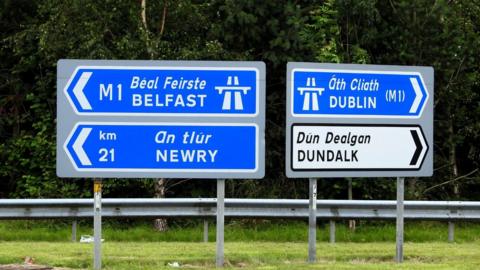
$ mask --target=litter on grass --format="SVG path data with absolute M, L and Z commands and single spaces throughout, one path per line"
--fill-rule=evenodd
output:
M 94 241 L 94 237 L 90 235 L 82 235 L 80 238 L 79 242 L 82 243 L 93 243 Z M 104 242 L 104 239 L 101 239 L 101 242 Z

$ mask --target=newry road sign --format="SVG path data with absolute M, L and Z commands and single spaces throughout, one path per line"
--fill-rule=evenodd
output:
M 226 124 L 194 123 L 184 123 L 180 124 L 170 123 L 87 123 L 79 122 L 72 131 L 63 147 L 77 170 L 116 171 L 156 172 L 169 171 L 206 171 L 210 170 L 220 172 L 249 171 L 253 172 L 258 170 L 259 156 L 258 147 L 258 126 L 251 124 L 240 124 L 230 125 Z
M 399 176 L 430 176 L 433 172 L 433 69 L 429 67 L 388 66 L 308 63 L 289 63 L 287 69 L 287 109 L 286 172 L 288 177 L 376 177 Z
M 164 61 L 59 60 L 57 70 L 57 174 L 62 177 L 115 177 L 130 178 L 134 177 L 201 178 L 263 178 L 264 172 L 265 82 L 265 67 L 263 62 Z

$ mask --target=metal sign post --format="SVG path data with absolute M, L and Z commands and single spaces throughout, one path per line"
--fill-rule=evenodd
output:
M 287 64 L 286 115 L 286 175 L 290 178 L 311 178 L 356 177 L 430 177 L 433 173 L 433 112 L 434 80 L 433 67 L 342 64 L 290 62 Z M 398 213 L 397 222 L 397 261 L 401 262 L 403 258 L 403 178 L 399 178 L 397 186 Z M 310 215 L 309 236 L 309 261 L 312 257 L 314 246 L 312 242 L 312 218 Z
M 223 267 L 224 263 L 224 208 L 225 186 L 225 179 L 217 179 L 217 203 L 216 226 L 216 267 Z
M 309 181 L 309 222 L 308 245 L 308 263 L 314 263 L 316 260 L 316 221 L 317 199 L 317 178 L 310 178 Z
M 97 270 L 101 269 L 102 265 L 101 260 L 101 249 L 102 227 L 101 205 L 102 191 L 102 184 L 101 180 L 95 179 L 94 182 L 94 269 Z
M 396 254 L 395 259 L 397 263 L 403 263 L 403 253 L 404 231 L 404 177 L 397 177 L 397 202 L 396 233 Z
M 265 115 L 266 93 L 265 63 L 249 61 L 192 61 L 86 60 L 60 59 L 57 66 L 57 177 L 107 178 L 139 178 L 262 179 L 265 173 Z M 218 180 L 217 253 L 217 265 L 223 265 L 223 220 L 224 180 Z M 100 212 L 101 182 L 95 185 L 99 192 L 95 194 L 95 269 L 100 269 Z

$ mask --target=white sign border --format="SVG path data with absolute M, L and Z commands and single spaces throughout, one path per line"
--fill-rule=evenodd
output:
M 421 126 L 417 124 L 362 124 L 358 123 L 352 124 L 318 123 L 293 123 L 290 128 L 291 128 L 291 134 L 290 143 L 291 147 L 290 152 L 290 169 L 294 172 L 323 172 L 328 171 L 333 172 L 356 171 L 420 171 L 426 158 L 428 152 L 430 148 L 424 132 Z M 414 128 L 419 130 L 421 134 L 420 140 L 425 144 L 425 147 L 419 155 L 423 155 L 421 160 L 418 164 L 417 168 L 413 167 L 409 168 L 324 168 L 326 169 L 318 168 L 294 168 L 293 164 L 294 160 L 293 156 L 294 140 L 293 135 L 295 126 L 315 126 L 330 127 L 328 126 L 337 127 L 389 127 Z
M 160 116 L 183 117 L 238 117 L 253 118 L 259 116 L 260 98 L 259 88 L 260 81 L 259 77 L 260 73 L 260 69 L 253 67 L 213 67 L 191 66 L 178 67 L 174 66 L 132 66 L 86 66 L 82 65 L 75 68 L 63 90 L 63 92 L 72 107 L 75 114 L 80 115 L 103 116 Z M 234 113 L 225 114 L 219 113 L 127 113 L 83 112 L 79 112 L 67 90 L 70 86 L 79 69 L 112 69 L 135 70 L 193 70 L 191 71 L 200 70 L 204 70 L 227 71 L 231 70 L 238 71 L 254 71 L 256 78 L 256 100 L 255 113 L 244 114 Z
M 404 119 L 417 119 L 421 117 L 428 101 L 429 95 L 427 87 L 425 83 L 422 75 L 418 72 L 396 71 L 388 71 L 366 70 L 350 70 L 326 69 L 318 68 L 320 69 L 310 68 L 294 68 L 291 72 L 291 79 L 290 83 L 291 95 L 292 99 L 291 100 L 290 112 L 293 117 L 306 118 L 333 118 L 331 117 L 340 118 L 388 118 L 393 119 L 397 118 Z M 374 74 L 381 74 L 404 75 L 415 75 L 419 77 L 423 86 L 425 90 L 426 97 L 422 107 L 418 115 L 412 115 L 414 116 L 406 115 L 373 115 L 365 114 L 359 115 L 355 114 L 298 114 L 294 113 L 294 84 L 295 80 L 294 76 L 296 71 L 305 72 L 320 73 L 324 72 L 339 73 L 351 73 Z
M 200 173 L 202 172 L 207 173 L 211 172 L 218 173 L 256 173 L 259 169 L 259 127 L 257 124 L 241 123 L 182 123 L 156 122 L 137 122 L 133 123 L 127 122 L 95 122 L 88 121 L 84 122 L 80 122 L 76 123 L 65 141 L 63 148 L 75 170 L 79 172 L 173 172 L 171 173 L 178 172 Z M 72 138 L 79 125 L 91 125 L 102 126 L 106 125 L 127 126 L 154 126 L 158 125 L 171 126 L 185 126 L 189 127 L 200 126 L 219 126 L 217 127 L 228 126 L 238 127 L 245 126 L 250 126 L 255 128 L 255 133 L 256 137 L 255 142 L 255 169 L 184 169 L 186 168 L 178 169 L 149 169 L 127 168 L 78 168 L 76 163 L 67 147 L 68 144 Z

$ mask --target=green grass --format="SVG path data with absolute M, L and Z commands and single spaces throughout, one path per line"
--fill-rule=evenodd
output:
M 307 248 L 307 243 L 271 242 L 227 242 L 225 248 L 226 268 L 261 269 L 478 269 L 480 262 L 480 241 L 460 244 L 450 244 L 443 242 L 415 243 L 407 242 L 404 249 L 406 261 L 402 264 L 396 264 L 393 260 L 395 244 L 388 242 L 360 243 L 343 243 L 331 244 L 318 242 L 317 247 L 317 264 L 306 264 Z M 215 243 L 169 242 L 111 242 L 103 243 L 103 263 L 104 269 L 175 269 L 167 266 L 168 263 L 179 262 L 182 267 L 187 269 L 214 268 L 215 248 Z M 78 269 L 87 269 L 92 267 L 92 244 L 87 244 L 60 242 L 25 242 L 9 241 L 0 243 L 0 264 L 21 263 L 25 256 L 33 257 L 36 263 L 40 264 Z
M 241 241 L 302 242 L 306 241 L 308 232 L 306 223 L 297 221 L 250 221 L 234 220 L 227 223 L 225 230 L 225 241 Z M 150 222 L 139 222 L 127 225 L 106 222 L 103 226 L 103 236 L 107 241 L 140 242 L 178 241 L 183 242 L 200 242 L 203 238 L 203 224 L 172 225 L 168 231 L 160 233 L 153 230 Z M 0 221 L 0 241 L 55 241 L 59 242 L 71 240 L 71 224 L 63 221 Z M 337 242 L 353 242 L 357 243 L 376 242 L 390 242 L 395 241 L 395 224 L 391 222 L 362 222 L 354 232 L 345 227 L 345 222 L 338 222 L 336 228 L 336 236 Z M 405 240 L 419 243 L 437 241 L 447 241 L 448 228 L 445 222 L 405 222 Z M 455 227 L 455 239 L 457 243 L 480 241 L 480 224 L 474 223 L 458 223 Z M 329 234 L 328 229 L 328 224 L 322 223 L 318 227 L 317 236 L 319 241 L 328 241 Z M 82 221 L 78 226 L 77 236 L 85 234 L 92 235 L 93 231 L 90 222 Z M 209 241 L 215 241 L 215 225 L 211 221 L 209 229 Z
M 252 221 L 234 220 L 228 222 L 225 231 L 225 247 L 226 265 L 231 268 L 264 269 L 478 269 L 480 264 L 480 225 L 473 223 L 458 223 L 455 229 L 455 243 L 447 243 L 447 224 L 438 222 L 407 222 L 405 229 L 405 264 L 396 265 L 393 260 L 395 249 L 395 225 L 391 222 L 361 222 L 355 231 L 351 231 L 340 221 L 337 225 L 337 244 L 328 244 L 328 224 L 323 223 L 319 224 L 318 232 L 317 253 L 318 262 L 314 264 L 307 264 L 307 223 L 295 221 Z M 177 261 L 186 269 L 214 268 L 215 248 L 214 240 L 215 228 L 211 224 L 209 232 L 210 243 L 201 243 L 202 237 L 203 225 L 199 223 L 172 225 L 169 231 L 160 233 L 153 230 L 150 222 L 119 223 L 106 221 L 103 228 L 103 257 L 104 269 L 173 269 L 166 264 Z M 89 269 L 92 265 L 93 244 L 70 243 L 71 225 L 63 221 L 0 221 L 0 264 L 22 263 L 25 256 L 35 257 L 36 263 L 78 269 Z M 90 221 L 84 220 L 79 225 L 78 237 L 82 234 L 92 234 Z

